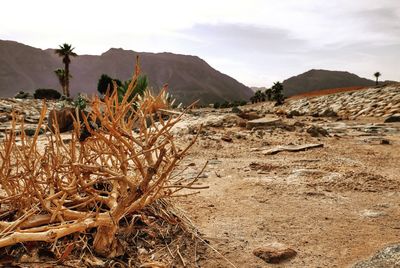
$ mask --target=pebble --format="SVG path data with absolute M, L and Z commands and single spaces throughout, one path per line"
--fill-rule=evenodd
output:
M 291 248 L 288 247 L 280 243 L 274 243 L 272 244 L 266 245 L 255 249 L 253 250 L 253 254 L 268 263 L 276 264 L 290 259 L 296 256 L 297 252 Z
M 383 211 L 371 210 L 366 209 L 361 212 L 361 216 L 368 218 L 377 218 L 382 216 L 386 216 L 387 214 L 384 212 Z

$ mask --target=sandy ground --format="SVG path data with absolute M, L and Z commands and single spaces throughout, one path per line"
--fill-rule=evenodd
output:
M 205 130 L 215 136 L 201 136 L 184 163 L 190 166 L 183 175 L 192 177 L 201 169 L 205 162 L 210 161 L 199 183 L 210 187 L 196 195 L 179 199 L 179 203 L 213 247 L 237 267 L 348 267 L 366 258 L 386 245 L 400 241 L 400 194 L 398 190 L 400 183 L 400 123 L 381 125 L 391 130 L 383 134 L 365 133 L 361 131 L 347 130 L 347 126 L 356 125 L 364 126 L 370 124 L 371 120 L 344 122 L 336 122 L 323 119 L 322 124 L 339 124 L 343 127 L 340 135 L 315 138 L 300 130 L 290 131 L 279 129 L 271 133 L 267 131 L 251 131 L 236 127 L 225 127 L 209 128 Z M 253 249 L 274 242 L 282 243 L 296 250 L 298 254 L 295 258 L 280 264 L 268 264 L 252 254 Z M 270 148 L 279 145 L 307 143 L 323 143 L 324 147 L 301 152 L 282 152 L 275 155 L 266 155 L 251 148 Z M 208 254 L 202 256 L 198 263 L 199 267 L 232 267 L 224 258 L 208 249 Z M 226 142 L 216 138 L 221 133 L 234 137 L 232 142 Z M 310 118 L 296 118 L 290 122 L 301 121 L 312 122 Z M 390 141 L 389 145 L 380 144 L 380 140 L 383 136 Z M 181 139 L 189 139 L 186 135 Z

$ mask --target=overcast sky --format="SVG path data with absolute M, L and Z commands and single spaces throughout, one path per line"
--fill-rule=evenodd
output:
M 249 86 L 269 86 L 274 81 L 283 80 L 311 69 L 343 70 L 352 72 L 364 77 L 373 78 L 373 73 L 380 70 L 383 79 L 400 80 L 400 0 L 217 0 L 194 1 L 190 0 L 149 0 L 143 1 L 125 0 L 70 0 L 64 1 L 36 0 L 2 0 L 1 4 L 0 29 L 0 39 L 13 40 L 41 48 L 54 48 L 65 42 L 74 44 L 77 54 L 100 54 L 113 47 L 149 52 L 169 52 L 196 55 L 207 61 L 211 66 Z

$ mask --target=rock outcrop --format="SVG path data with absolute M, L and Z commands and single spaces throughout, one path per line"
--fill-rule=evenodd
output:
M 297 99 L 288 99 L 284 106 L 276 109 L 284 109 L 287 114 L 299 114 L 319 116 L 326 116 L 328 110 L 330 115 L 336 114 L 341 117 L 347 117 L 351 119 L 354 119 L 358 117 L 388 117 L 400 113 L 400 85 L 397 84 L 380 88 L 371 88 L 350 92 L 345 92 L 322 96 Z

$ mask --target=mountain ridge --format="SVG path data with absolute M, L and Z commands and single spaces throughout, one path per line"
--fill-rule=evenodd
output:
M 353 73 L 346 71 L 338 71 L 319 69 L 312 69 L 310 70 L 298 75 L 290 77 L 282 82 L 284 89 L 284 94 L 287 96 L 292 96 L 313 91 L 326 89 L 337 88 L 341 88 L 359 86 L 375 86 L 375 81 L 365 78 L 363 78 Z
M 71 94 L 75 95 L 79 92 L 91 94 L 96 92 L 97 82 L 101 74 L 107 74 L 112 77 L 122 80 L 130 79 L 134 70 L 136 55 L 139 55 L 141 72 L 148 76 L 151 88 L 157 92 L 165 84 L 169 84 L 169 89 L 173 96 L 186 105 L 200 99 L 200 104 L 206 104 L 221 101 L 248 100 L 253 94 L 251 89 L 229 76 L 213 68 L 205 61 L 197 56 L 178 54 L 167 52 L 158 53 L 144 52 L 137 52 L 120 48 L 111 48 L 100 55 L 80 55 L 72 60 L 70 67 L 71 73 L 73 77 L 70 82 L 71 88 Z M 57 79 L 53 70 L 63 67 L 61 58 L 54 54 L 54 49 L 41 49 L 8 40 L 0 40 L 0 94 L 4 97 L 12 97 L 20 90 L 31 92 L 38 88 L 50 88 L 61 89 Z

